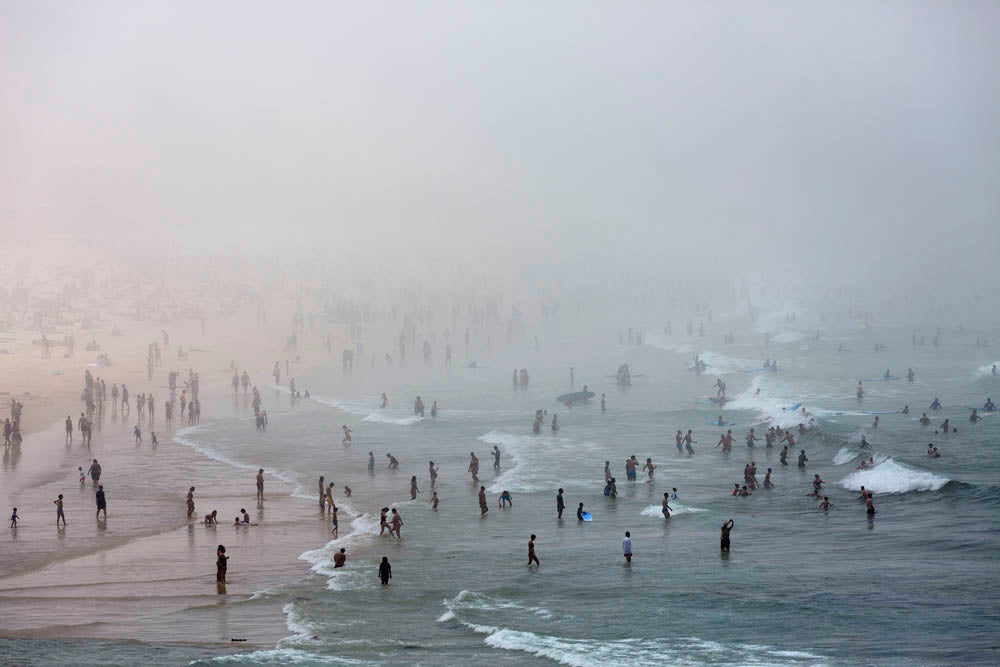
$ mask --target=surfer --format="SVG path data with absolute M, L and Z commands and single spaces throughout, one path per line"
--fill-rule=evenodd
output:
M 576 514 L 578 518 L 578 521 L 584 521 L 584 516 L 583 518 L 584 510 L 583 512 L 584 503 L 580 502 L 578 506 L 578 508 Z
M 908 405 L 905 405 L 901 413 L 907 415 L 910 413 Z
M 719 377 L 713 388 L 717 388 L 717 397 L 725 397 L 726 388 L 726 384 Z M 720 426 L 722 421 L 720 416 Z
M 871 445 L 868 443 L 864 434 L 862 434 L 861 439 L 859 446 L 863 448 L 871 449 Z
M 982 409 L 986 412 L 993 412 L 997 409 L 995 405 L 989 397 L 988 397 Z

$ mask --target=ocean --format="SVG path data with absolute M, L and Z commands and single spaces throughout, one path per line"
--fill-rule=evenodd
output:
M 783 327 L 767 348 L 757 332 L 738 333 L 736 345 L 652 329 L 641 346 L 622 343 L 604 332 L 544 335 L 537 350 L 527 341 L 473 353 L 479 367 L 467 368 L 460 352 L 449 369 L 439 357 L 345 375 L 331 362 L 295 379 L 313 398 L 290 404 L 284 387 L 262 390 L 271 425 L 258 433 L 242 402 L 176 434 L 176 443 L 246 473 L 261 466 L 315 506 L 301 521 L 323 523 L 316 503 L 318 475 L 334 482 L 343 536 L 301 550 L 309 574 L 259 592 L 242 605 L 282 606 L 286 636 L 270 648 L 241 652 L 169 644 L 35 640 L 36 664 L 345 665 L 760 665 L 997 663 L 1000 610 L 996 549 L 1000 544 L 1000 417 L 990 414 L 970 425 L 968 408 L 1000 396 L 1000 379 L 989 371 L 1000 353 L 967 343 L 971 335 L 945 335 L 941 346 L 911 346 L 908 326 L 882 327 L 877 337 L 846 321 L 816 340 L 803 328 Z M 780 446 L 747 448 L 744 433 L 776 424 L 788 428 L 815 421 L 790 449 L 789 466 L 779 464 Z M 759 480 L 770 467 L 775 488 L 736 498 L 730 492 L 751 459 L 757 463 Z M 378 508 L 395 506 L 403 518 L 402 540 L 379 534 Z M 626 481 L 624 462 L 630 455 L 656 463 L 655 480 Z M 467 467 L 474 451 L 491 510 L 482 517 Z M 598 396 L 568 409 L 554 398 L 585 385 Z M 720 376 L 733 400 L 721 408 L 705 401 Z M 809 494 L 816 473 L 834 507 L 824 512 Z M 428 462 L 439 467 L 439 511 L 432 511 Z M 677 452 L 673 433 L 692 429 L 695 454 Z M 870 519 L 857 496 L 861 484 L 873 491 L 877 514 Z M 732 518 L 732 551 L 719 552 L 719 526 Z M 617 479 L 618 498 L 603 496 L 605 460 Z M 383 555 L 392 563 L 392 584 L 382 587 L 376 573 Z M 613 373 L 624 362 L 635 375 L 629 387 L 617 387 Z M 725 455 L 715 445 L 727 427 L 734 432 L 733 452 Z M 514 388 L 511 371 L 524 367 L 532 377 L 527 389 Z M 527 542 L 533 532 L 541 566 L 527 568 Z M 677 488 L 670 521 L 660 515 L 660 499 Z M 567 511 L 557 520 L 554 500 L 558 488 L 564 488 Z M 620 542 L 630 530 L 634 557 L 626 566 Z M 530 428 L 537 408 L 549 412 L 539 435 Z M 419 395 L 427 406 L 426 417 L 414 417 L 411 402 Z M 511 509 L 498 508 L 497 496 L 506 489 L 514 499 Z M 347 549 L 347 567 L 333 569 L 333 553 Z M 9 655 L 29 640 L 5 640 L 0 646 Z M 580 523 L 574 512 L 581 501 L 594 520 Z M 689 370 L 696 354 L 710 366 L 702 374 Z M 957 433 L 933 433 L 947 416 Z M 777 372 L 759 371 L 765 357 L 777 360 Z M 345 423 L 354 431 L 351 446 L 340 444 Z M 415 502 L 408 498 L 413 474 L 421 490 Z M 502 451 L 500 471 L 493 471 L 493 445 Z M 856 401 L 855 386 L 863 377 L 867 396 Z M 806 468 L 794 465 L 799 448 L 808 454 Z M 400 460 L 399 470 L 386 469 L 388 452 Z M 928 442 L 939 447 L 941 458 L 926 456 Z M 868 456 L 876 461 L 871 471 L 856 468 Z M 719 416 L 735 425 L 721 428 L 710 424 Z M 551 414 L 558 414 L 560 431 L 549 430 Z M 375 454 L 375 472 L 366 470 L 369 450 Z M 945 408 L 927 410 L 936 396 Z M 881 380 L 887 368 L 900 380 Z M 858 447 L 863 434 L 873 449 Z M 382 391 L 390 406 L 378 408 Z M 920 426 L 923 411 L 933 424 Z

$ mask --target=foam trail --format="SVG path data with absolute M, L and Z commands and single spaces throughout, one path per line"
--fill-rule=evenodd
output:
M 842 447 L 833 458 L 833 463 L 836 465 L 843 465 L 855 459 L 859 454 L 859 452 L 846 447 Z
M 948 483 L 951 479 L 925 471 L 915 470 L 890 458 L 880 463 L 876 461 L 875 467 L 867 470 L 855 470 L 837 483 L 840 487 L 853 491 L 858 490 L 862 485 L 876 493 L 903 493 L 919 491 L 936 491 Z
M 368 414 L 360 421 L 367 422 L 384 423 L 403 426 L 416 424 L 424 419 L 418 415 L 403 417 L 394 417 L 381 413 L 373 412 Z
M 672 517 L 677 515 L 684 514 L 706 512 L 707 510 L 700 508 L 686 506 L 675 502 L 670 502 L 671 512 Z M 662 505 L 649 505 L 640 512 L 642 516 L 662 518 Z
M 996 366 L 998 370 L 998 374 L 1000 374 L 1000 359 L 992 363 L 982 366 L 977 369 L 974 375 L 974 379 L 980 379 L 990 377 L 1000 380 L 1000 375 L 994 375 L 992 371 L 993 367 Z

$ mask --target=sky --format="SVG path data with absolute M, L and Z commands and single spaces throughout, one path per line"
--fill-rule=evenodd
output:
M 411 258 L 499 267 L 544 264 L 557 273 L 592 274 L 621 265 L 711 272 L 773 269 L 832 276 L 937 272 L 963 276 L 996 259 L 1000 205 L 1000 4 L 993 2 L 682 3 L 678 2 L 349 3 L 345 2 L 1 2 L 0 16 L 0 226 L 31 233 L 49 231 L 121 245 L 142 241 L 184 247 L 327 252 L 337 261 L 404 262 Z

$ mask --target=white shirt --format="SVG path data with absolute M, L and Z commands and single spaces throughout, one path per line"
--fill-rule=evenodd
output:
M 623 554 L 632 554 L 632 544 L 630 538 L 627 537 L 623 539 Z

